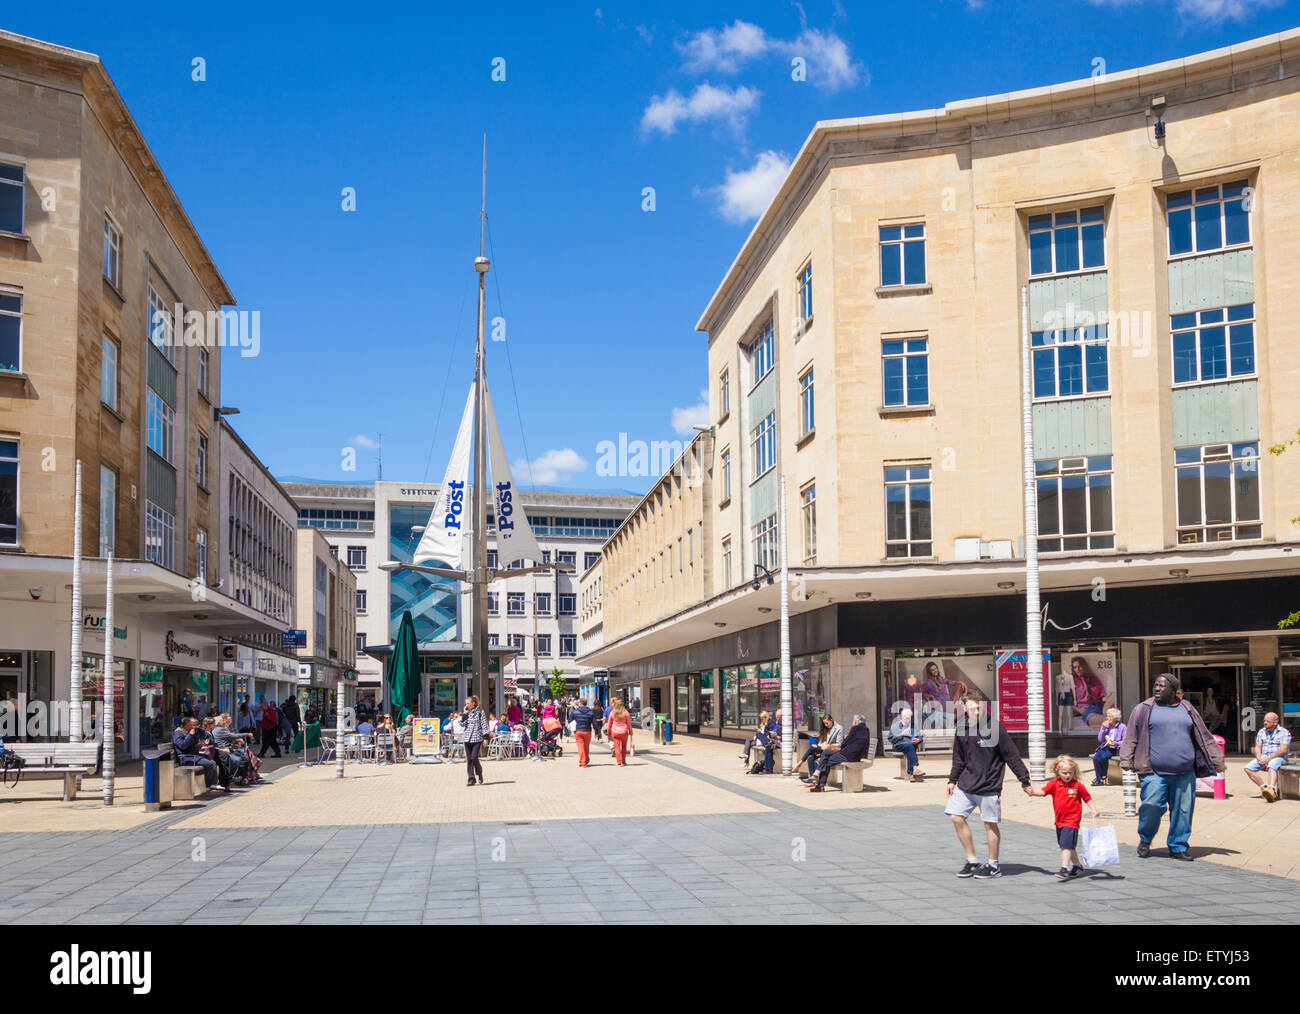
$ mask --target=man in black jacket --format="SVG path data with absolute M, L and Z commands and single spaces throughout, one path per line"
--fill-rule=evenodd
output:
M 962 697 L 966 714 L 958 719 L 954 738 L 952 766 L 947 787 L 949 801 L 944 812 L 951 817 L 958 837 L 966 853 L 966 863 L 956 876 L 963 878 L 991 879 L 1001 876 L 999 861 L 1000 829 L 1000 798 L 1006 765 L 1010 765 L 1027 795 L 1032 793 L 1029 773 L 1007 731 L 1001 721 L 981 720 L 982 702 L 980 697 L 968 693 Z M 977 858 L 967 817 L 978 808 L 985 826 L 989 852 L 989 863 L 981 865 Z
M 870 753 L 870 733 L 865 717 L 859 714 L 853 716 L 853 724 L 843 740 L 840 749 L 823 755 L 819 760 L 818 781 L 810 788 L 811 792 L 820 792 L 824 790 L 832 766 L 848 761 L 857 762 Z

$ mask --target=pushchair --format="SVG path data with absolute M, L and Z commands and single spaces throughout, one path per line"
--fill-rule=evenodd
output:
M 561 729 L 558 723 L 555 728 L 542 732 L 535 746 L 534 755 L 540 758 L 557 758 L 562 756 L 563 748 L 558 741 Z

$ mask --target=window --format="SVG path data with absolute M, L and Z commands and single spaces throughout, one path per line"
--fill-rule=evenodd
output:
M 522 634 L 510 634 L 509 639 L 510 647 L 521 653 L 526 653 L 526 637 Z
M 929 404 L 928 375 L 928 338 L 911 338 L 882 340 L 882 357 L 884 400 L 885 407 L 924 406 Z
M 541 616 L 549 616 L 551 613 L 551 593 L 538 593 L 535 597 L 535 614 Z
M 116 288 L 121 288 L 120 267 L 120 254 L 121 240 L 120 233 L 106 217 L 104 225 L 103 268 L 103 277 L 107 280 Z
M 563 616 L 571 616 L 576 615 L 576 594 L 558 594 L 558 615 Z
M 805 436 L 812 432 L 815 426 L 814 401 L 814 372 L 812 367 L 799 377 L 800 391 L 800 436 Z
M 677 570 L 680 572 L 684 571 L 685 564 L 683 550 L 683 537 L 678 537 L 677 541 L 676 552 Z M 670 546 L 670 570 L 672 556 Z
M 146 501 L 145 558 L 168 569 L 174 569 L 175 555 L 175 516 L 147 499 Z
M 359 614 L 365 614 L 367 611 L 367 591 L 359 588 L 356 592 L 356 612 Z
M 886 558 L 932 556 L 930 465 L 914 465 L 885 467 L 886 518 Z
M 207 563 L 207 531 L 200 526 L 196 531 L 196 575 L 199 580 L 206 583 L 208 570 Z
M 751 451 L 754 464 L 754 480 L 756 480 L 775 466 L 776 449 L 775 426 L 775 411 L 773 411 L 751 431 Z
M 732 543 L 730 538 L 725 538 L 722 543 L 722 562 L 723 584 L 724 588 L 730 588 L 732 585 Z
M 816 564 L 816 509 L 815 484 L 811 484 L 801 490 L 801 518 L 802 522 L 805 564 Z
M 490 646 L 498 646 L 499 641 L 498 638 L 498 634 L 494 633 L 489 633 L 488 637 L 488 641 Z
M 694 562 L 694 533 L 693 529 L 688 529 L 687 534 L 687 541 L 688 559 L 687 561 L 692 567 Z
M 1034 399 L 1047 399 L 1100 394 L 1108 391 L 1108 324 L 1032 333 Z
M 1228 247 L 1250 244 L 1250 189 L 1244 179 L 1229 184 L 1211 186 L 1168 194 L 1166 200 L 1169 256 L 1203 252 Z
M 355 635 L 356 641 L 356 654 L 361 655 L 365 652 L 366 644 L 366 634 L 362 633 L 358 633 Z
M 524 559 L 519 559 L 511 562 L 506 569 L 511 570 L 519 570 L 524 568 L 525 564 Z
M 800 323 L 806 325 L 811 319 L 813 315 L 812 300 L 812 272 L 811 261 L 802 270 L 797 278 L 797 301 L 796 305 Z
M 1254 306 L 1250 303 L 1233 306 L 1171 316 L 1174 385 L 1190 384 L 1255 375 Z
M 542 550 L 542 564 L 551 564 L 551 551 L 547 550 Z
M 19 445 L 17 440 L 0 440 L 0 545 L 18 545 Z
M 21 235 L 24 233 L 24 210 L 25 166 L 0 162 L 0 230 Z
M 1104 233 L 1104 207 L 1099 206 L 1080 210 L 1030 216 L 1028 226 L 1031 276 L 1066 273 L 1105 266 Z
M 723 502 L 729 500 L 731 496 L 731 450 L 728 448 L 723 451 L 721 456 L 722 464 L 722 483 L 723 489 L 722 498 Z
M 557 563 L 561 565 L 566 565 L 572 567 L 576 567 L 576 551 L 560 551 L 557 555 Z
M 499 613 L 498 597 L 497 593 L 489 592 L 488 595 L 488 609 L 489 615 L 498 615 Z
M 158 456 L 169 463 L 173 463 L 174 412 L 171 407 L 164 402 L 150 387 L 147 391 L 147 445 Z
M 117 475 L 115 470 L 101 464 L 100 475 L 99 523 L 99 545 L 98 556 L 105 557 L 110 552 L 116 552 L 115 536 L 116 524 L 116 487 Z M 0 542 L 4 537 L 0 535 Z
M 761 329 L 757 337 L 751 345 L 750 349 L 754 370 L 754 377 L 753 382 L 755 386 L 764 379 L 773 368 L 775 351 L 774 340 L 774 322 L 769 318 Z
M 0 291 L 0 371 L 17 373 L 21 371 L 22 296 L 16 292 Z
M 1262 537 L 1259 483 L 1259 444 L 1253 443 L 1221 444 L 1175 449 L 1178 543 L 1218 542 L 1239 539 L 1257 539 Z
M 584 571 L 590 569 L 600 561 L 601 554 L 597 552 L 586 552 L 584 555 Z
M 777 515 L 773 513 L 753 526 L 751 538 L 754 562 L 774 571 L 779 564 L 779 549 L 777 539 Z
M 114 410 L 118 410 L 119 366 L 119 350 L 117 344 L 105 334 L 101 340 L 102 344 L 101 367 L 101 402 Z
M 559 639 L 560 641 L 560 657 L 576 657 L 576 647 L 577 639 L 576 635 L 567 635 L 561 634 Z
M 208 384 L 210 360 L 208 350 L 201 346 L 198 349 L 198 367 L 197 390 L 201 394 L 206 398 L 208 394 Z
M 525 615 L 525 603 L 524 594 L 520 592 L 509 592 L 507 595 L 507 615 L 512 616 L 521 616 Z
M 206 473 L 208 442 L 206 436 L 200 433 L 197 438 L 196 482 L 199 486 L 206 488 Z
M 908 225 L 879 227 L 881 266 L 881 287 L 926 284 L 925 245 L 925 223 Z
M 151 285 L 148 288 L 147 337 L 164 355 L 170 363 L 175 364 L 175 346 L 173 336 L 173 321 L 171 312 Z
M 498 569 L 498 551 L 494 549 L 489 549 L 487 552 L 487 565 L 489 569 Z
M 536 655 L 544 657 L 548 657 L 552 655 L 551 644 L 551 634 L 538 634 L 535 639 L 536 643 Z
M 724 417 L 728 415 L 730 411 L 730 379 L 729 369 L 723 371 L 720 378 L 720 390 L 719 395 L 720 413 L 720 417 Z
M 1108 456 L 1037 461 L 1036 466 L 1039 545 L 1039 552 L 1081 551 L 1114 548 L 1115 542 L 1112 502 L 1112 458 Z
M 329 547 L 330 555 L 337 560 L 338 556 L 338 547 L 335 545 L 330 545 Z
M 365 546 L 347 546 L 347 564 L 349 568 L 354 570 L 361 569 L 365 569 L 366 563 L 367 550 Z

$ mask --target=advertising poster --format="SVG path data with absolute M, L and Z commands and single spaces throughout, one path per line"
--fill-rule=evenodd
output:
M 998 717 L 1009 733 L 1025 733 L 1029 731 L 1028 660 L 1028 650 L 1000 652 L 997 657 Z M 1046 731 L 1053 731 L 1052 714 L 1052 682 L 1050 673 L 1051 651 L 1042 651 L 1041 656 L 1044 696 L 1044 727 Z
M 920 722 L 922 729 L 944 729 L 954 727 L 964 693 L 974 693 L 987 703 L 993 698 L 996 688 L 994 656 L 981 654 L 918 658 L 896 658 L 894 663 L 901 696 L 914 711 L 914 719 Z M 921 703 L 920 714 L 915 714 L 918 697 Z
M 440 722 L 435 718 L 417 718 L 413 724 L 413 732 L 411 748 L 412 757 L 436 757 L 439 753 L 439 738 Z
M 1057 716 L 1056 730 L 1067 735 L 1095 735 L 1104 720 L 1106 710 L 1116 706 L 1116 656 L 1114 652 L 1062 652 L 1055 667 L 1052 698 Z

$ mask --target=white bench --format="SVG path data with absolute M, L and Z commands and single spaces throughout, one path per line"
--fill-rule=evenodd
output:
M 1300 765 L 1288 764 L 1279 768 L 1279 779 L 1278 783 L 1279 797 L 1283 799 L 1289 798 L 1300 799 Z
M 78 743 L 56 742 L 40 743 L 6 742 L 5 750 L 23 758 L 25 764 L 22 770 L 22 777 L 42 777 L 50 775 L 61 775 L 64 781 L 63 801 L 72 801 L 76 799 L 81 777 L 94 772 L 99 761 L 100 745 L 96 740 Z

